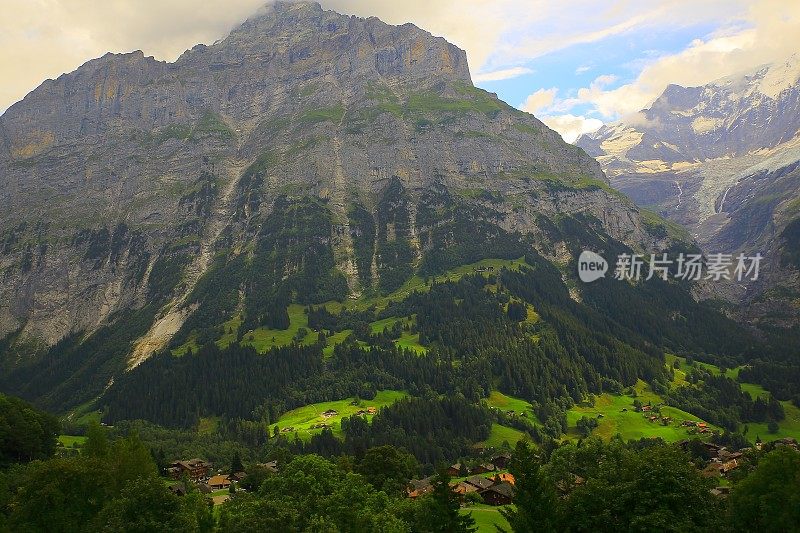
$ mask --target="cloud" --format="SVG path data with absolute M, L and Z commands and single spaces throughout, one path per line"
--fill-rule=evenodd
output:
M 553 103 L 558 92 L 557 88 L 554 87 L 549 89 L 540 89 L 528 96 L 524 103 L 520 107 L 520 109 L 529 113 L 534 114 L 543 109 L 549 108 Z
M 546 125 L 559 133 L 566 142 L 573 143 L 582 134 L 594 132 L 604 125 L 601 120 L 584 116 L 578 116 L 570 114 L 564 114 L 565 115 L 545 116 L 540 118 Z
M 584 73 L 587 72 L 592 69 L 592 67 L 587 65 L 584 65 L 577 67 L 575 71 L 575 75 L 579 75 Z
M 643 65 L 639 74 L 633 81 L 612 89 L 594 82 L 589 87 L 578 90 L 579 99 L 594 106 L 600 113 L 609 118 L 626 116 L 648 106 L 671 83 L 687 86 L 700 86 L 720 78 L 754 69 L 761 65 L 782 60 L 798 50 L 796 40 L 786 38 L 787 35 L 800 35 L 800 3 L 788 3 L 775 0 L 759 0 L 752 3 L 746 14 L 749 25 L 731 24 L 702 39 L 695 39 L 684 49 L 676 53 L 654 57 Z
M 473 81 L 477 82 L 498 81 L 510 79 L 535 72 L 531 69 L 526 67 L 515 67 L 513 68 L 498 70 L 490 72 L 480 73 L 473 75 Z

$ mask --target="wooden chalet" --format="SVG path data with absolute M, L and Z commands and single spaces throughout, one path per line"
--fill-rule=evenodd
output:
M 513 499 L 513 486 L 508 483 L 498 483 L 480 492 L 480 494 L 486 504 L 494 506 L 502 506 L 511 504 Z
M 176 461 L 171 464 L 167 469 L 167 472 L 170 477 L 174 479 L 181 479 L 185 473 L 191 480 L 196 482 L 208 476 L 210 465 L 203 460 L 195 458 L 195 459 Z

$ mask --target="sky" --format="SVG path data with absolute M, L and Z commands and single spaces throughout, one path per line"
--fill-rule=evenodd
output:
M 648 106 L 670 83 L 695 86 L 781 60 L 800 50 L 800 0 L 492 0 L 321 0 L 323 7 L 361 16 L 376 16 L 393 25 L 411 22 L 466 49 L 475 84 L 496 93 L 505 101 L 537 116 L 569 141 Z M 263 0 L 0 0 L 0 113 L 46 79 L 53 78 L 107 52 L 140 51 L 170 62 L 197 43 L 212 44 L 267 2 Z

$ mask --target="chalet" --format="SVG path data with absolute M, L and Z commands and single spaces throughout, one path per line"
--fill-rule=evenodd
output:
M 512 474 L 508 473 L 499 473 L 492 478 L 495 484 L 506 483 L 511 485 L 515 485 L 515 478 Z
M 454 493 L 462 496 L 470 493 L 477 492 L 479 489 L 475 486 L 469 483 L 464 482 L 460 482 L 452 485 L 451 486 Z
M 681 424 L 681 426 L 686 427 L 694 427 L 697 425 L 695 421 L 688 420 L 684 420 Z
M 216 475 L 209 478 L 208 484 L 212 490 L 217 490 L 229 488 L 232 483 L 228 475 Z
M 507 505 L 511 504 L 513 496 L 513 486 L 507 483 L 501 483 L 492 486 L 479 493 L 487 505 L 498 506 Z
M 705 423 L 697 423 L 697 427 L 701 429 L 707 429 L 708 427 L 709 426 Z
M 645 405 L 641 407 L 641 411 L 644 412 L 648 412 L 652 411 L 652 407 L 649 405 Z
M 241 472 L 237 472 L 230 475 L 229 478 L 232 482 L 237 482 L 241 481 L 248 476 L 245 472 L 239 471 Z
M 502 469 L 507 468 L 512 456 L 508 453 L 503 453 L 492 458 L 492 462 L 497 468 Z
M 739 467 L 739 462 L 735 459 L 721 463 L 721 473 L 726 474 L 731 471 Z
M 462 464 L 458 463 L 456 463 L 447 468 L 447 472 L 448 476 L 453 477 L 459 477 L 461 474 L 462 468 Z
M 493 472 L 496 470 L 495 465 L 489 463 L 485 463 L 476 466 L 470 469 L 470 474 L 475 475 Z
M 263 463 L 258 463 L 257 462 L 256 467 L 263 469 L 271 473 L 277 473 L 278 471 L 278 465 L 277 461 L 269 461 L 271 462 Z
M 653 422 L 657 420 L 659 418 L 656 416 L 651 416 L 647 418 L 651 422 Z
M 719 453 L 724 447 L 713 443 L 707 442 L 702 442 L 711 457 L 714 458 L 718 457 Z
M 173 462 L 167 469 L 168 475 L 174 479 L 179 479 L 186 475 L 193 481 L 198 481 L 203 478 L 206 477 L 211 466 L 203 460 L 195 458 L 190 460 Z
M 730 494 L 730 487 L 727 487 L 721 486 L 710 490 L 711 494 L 717 497 L 725 498 L 726 497 Z
M 431 492 L 433 492 L 432 477 L 428 477 L 418 480 L 412 479 L 409 483 L 406 491 L 409 498 L 415 498 Z
M 212 491 L 211 487 L 206 483 L 198 483 L 197 486 L 198 490 L 203 494 L 210 494 Z
M 366 411 L 367 413 L 368 414 L 373 415 L 377 413 L 377 408 L 373 407 L 368 407 Z
M 700 474 L 704 477 L 719 477 L 723 474 L 722 470 L 723 466 L 721 463 L 713 462 L 708 464 L 705 468 Z
M 176 484 L 168 486 L 170 492 L 174 495 L 179 496 L 185 496 L 187 493 L 187 489 L 183 483 Z
M 477 475 L 475 475 L 466 479 L 465 482 L 474 486 L 480 491 L 485 490 L 492 486 L 494 482 L 488 478 Z
M 326 418 L 330 418 L 338 415 L 338 411 L 337 411 L 333 409 L 329 409 L 322 413 L 322 416 Z

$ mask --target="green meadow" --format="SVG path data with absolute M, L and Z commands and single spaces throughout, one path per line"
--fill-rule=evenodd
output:
M 407 396 L 406 392 L 387 390 L 379 391 L 374 399 L 355 402 L 355 398 L 348 398 L 341 400 L 307 405 L 290 411 L 281 416 L 276 423 L 270 426 L 270 433 L 274 432 L 276 425 L 283 434 L 292 437 L 295 433 L 302 439 L 309 439 L 312 435 L 322 433 L 322 428 L 314 429 L 310 427 L 319 424 L 328 424 L 336 437 L 343 436 L 341 429 L 341 420 L 369 407 L 374 407 L 379 410 Z M 323 417 L 322 413 L 332 409 L 338 413 L 330 418 Z M 365 415 L 369 421 L 375 415 Z M 284 431 L 290 427 L 291 431 Z
M 496 533 L 498 530 L 498 526 L 502 528 L 506 531 L 510 531 L 510 525 L 500 512 L 501 507 L 495 507 L 484 504 L 472 504 L 462 508 L 460 512 L 463 514 L 471 513 L 472 518 L 475 520 L 475 524 L 478 533 Z

